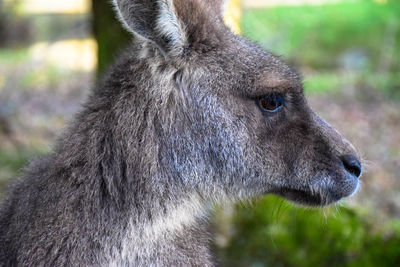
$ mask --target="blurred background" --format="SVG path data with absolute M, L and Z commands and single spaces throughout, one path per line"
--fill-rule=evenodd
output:
M 297 207 L 276 196 L 267 196 L 250 203 L 243 203 L 228 207 L 218 207 L 212 224 L 217 236 L 213 245 L 222 266 L 399 266 L 400 262 L 400 0 L 233 0 L 228 10 L 227 21 L 234 29 L 295 66 L 304 77 L 305 92 L 313 108 L 351 141 L 363 156 L 367 169 L 362 177 L 362 185 L 358 194 L 332 207 L 321 209 L 308 209 Z M 0 0 L 0 199 L 7 181 L 19 175 L 29 159 L 50 151 L 56 137 L 77 110 L 101 74 L 130 38 L 117 23 L 108 0 Z

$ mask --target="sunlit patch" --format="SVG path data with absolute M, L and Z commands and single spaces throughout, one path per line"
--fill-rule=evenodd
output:
M 278 6 L 292 6 L 311 5 L 319 5 L 334 4 L 342 2 L 345 2 L 345 0 L 271 0 L 267 1 L 257 0 L 246 0 L 248 1 L 244 1 L 244 3 L 245 7 L 249 7 L 252 8 L 257 7 Z
M 65 1 L 43 0 L 25 0 L 21 2 L 21 9 L 23 13 L 39 14 L 40 13 L 61 13 L 65 14 L 67 13 L 71 14 L 82 13 L 88 13 L 91 7 L 89 0 L 71 0 Z
M 97 43 L 92 39 L 85 39 L 83 40 L 70 40 L 60 41 L 52 44 L 45 42 L 38 43 L 34 45 L 30 48 L 30 52 L 33 58 L 38 61 L 44 61 L 50 64 L 64 68 L 76 71 L 92 71 L 96 68 L 97 62 L 97 57 L 96 53 L 97 49 Z
M 240 23 L 242 15 L 241 8 L 241 4 L 239 0 L 232 0 L 228 2 L 228 6 L 227 6 L 224 18 L 226 25 L 230 27 L 232 31 L 238 34 L 241 34 Z

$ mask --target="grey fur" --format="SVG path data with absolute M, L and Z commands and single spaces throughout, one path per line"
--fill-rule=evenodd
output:
M 247 199 L 267 193 L 276 193 L 298 203 L 309 205 L 327 205 L 355 192 L 357 181 L 343 166 L 343 156 L 357 157 L 351 145 L 334 129 L 312 112 L 303 96 L 301 81 L 296 73 L 279 59 L 240 36 L 234 35 L 221 21 L 222 0 L 121 0 L 114 2 L 120 17 L 127 28 L 137 36 L 132 44 L 92 93 L 73 122 L 59 139 L 51 154 L 35 161 L 25 171 L 24 176 L 9 190 L 9 194 L 0 211 L 0 265 L 7 266 L 213 266 L 208 248 L 207 217 L 206 211 L 211 203 Z M 257 97 L 279 91 L 286 99 L 285 107 L 275 114 L 265 114 L 256 103 Z

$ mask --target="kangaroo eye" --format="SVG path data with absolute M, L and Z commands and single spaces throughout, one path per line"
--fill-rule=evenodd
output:
M 280 95 L 274 94 L 270 94 L 272 95 L 267 95 L 262 97 L 258 99 L 258 103 L 262 110 L 267 112 L 269 113 L 273 113 L 277 111 L 282 107 L 283 107 L 285 101 L 283 97 Z

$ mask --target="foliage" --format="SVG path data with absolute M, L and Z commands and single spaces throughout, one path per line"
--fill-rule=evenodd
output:
M 376 229 L 373 223 L 366 219 L 365 215 L 360 215 L 355 210 L 345 207 L 336 207 L 336 209 L 307 209 L 295 206 L 275 196 L 267 196 L 260 200 L 252 209 L 238 206 L 234 218 L 234 234 L 228 246 L 219 251 L 223 266 L 332 266 L 393 266 L 400 261 L 400 220 L 391 220 L 392 227 Z M 392 226 L 397 224 L 397 228 Z
M 2 48 L 1 50 L 0 48 L 0 62 L 8 64 L 20 63 L 27 60 L 29 53 L 27 49 L 6 49 Z
M 23 18 L 17 15 L 18 1 L 8 1 L 4 2 L 4 3 L 0 0 L 0 47 L 13 47 L 20 46 L 28 42 L 32 39 L 32 33 L 30 25 L 31 21 L 27 18 Z
M 357 1 L 344 1 L 338 4 L 317 6 L 282 6 L 263 9 L 249 9 L 244 12 L 242 27 L 244 35 L 251 39 L 255 40 L 275 54 L 287 56 L 289 61 L 304 68 L 310 73 L 311 69 L 310 85 L 306 83 L 306 90 L 310 92 L 337 89 L 349 82 L 342 72 L 352 72 L 357 75 L 349 81 L 356 83 L 351 85 L 356 87 L 358 81 L 367 82 L 366 86 L 376 89 L 381 89 L 391 98 L 400 96 L 400 82 L 398 78 L 400 71 L 400 1 L 390 1 L 386 4 L 380 4 L 371 0 Z
M 368 59 L 368 63 L 378 67 L 379 60 L 383 52 L 382 40 L 385 40 L 388 28 L 393 27 L 397 28 L 396 41 L 400 42 L 400 21 L 397 17 L 400 13 L 400 4 L 396 2 L 384 5 L 378 4 L 372 1 L 352 1 L 333 5 L 313 6 L 303 6 L 277 7 L 265 9 L 254 9 L 248 10 L 244 13 L 243 24 L 243 33 L 251 39 L 259 41 L 264 46 L 278 54 L 290 55 L 291 60 L 313 67 L 324 68 L 335 67 L 339 64 L 338 60 L 344 52 L 356 49 L 365 54 Z M 400 51 L 396 51 L 397 59 Z

